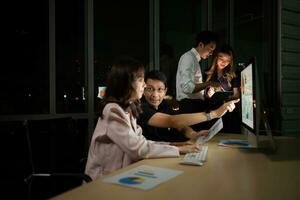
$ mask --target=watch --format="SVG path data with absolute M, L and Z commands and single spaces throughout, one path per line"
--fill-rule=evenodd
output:
M 209 113 L 206 113 L 207 121 L 213 120 L 212 119 L 210 111 Z

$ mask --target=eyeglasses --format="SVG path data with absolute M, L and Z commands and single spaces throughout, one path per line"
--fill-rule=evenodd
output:
M 161 88 L 155 89 L 150 87 L 146 87 L 145 90 L 146 92 L 153 93 L 156 91 L 159 93 L 161 93 L 165 92 L 166 88 Z

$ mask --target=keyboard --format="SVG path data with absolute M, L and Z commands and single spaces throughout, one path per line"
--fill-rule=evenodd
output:
M 180 162 L 180 164 L 195 165 L 202 166 L 207 159 L 208 150 L 208 146 L 202 146 L 202 149 L 200 151 L 191 153 L 187 153 Z

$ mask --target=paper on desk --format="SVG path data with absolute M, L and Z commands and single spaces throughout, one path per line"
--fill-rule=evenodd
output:
M 221 140 L 218 145 L 221 146 L 225 147 L 238 148 L 254 148 L 254 146 L 250 144 L 249 143 L 247 140 L 233 139 L 228 139 L 224 140 Z
M 223 127 L 223 122 L 221 117 L 220 119 L 218 119 L 208 131 L 208 134 L 204 136 L 199 137 L 196 142 L 198 144 L 202 144 L 208 141 L 209 140 L 219 132 Z
M 176 170 L 164 168 L 155 167 L 148 165 L 142 165 L 137 167 L 123 173 L 101 180 L 106 183 L 112 183 L 127 186 L 145 190 L 151 189 L 159 184 L 177 176 L 181 174 L 183 171 Z

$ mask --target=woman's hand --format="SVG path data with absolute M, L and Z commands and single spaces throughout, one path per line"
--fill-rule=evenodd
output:
M 201 150 L 202 146 L 198 144 L 192 144 L 190 145 L 185 145 L 177 147 L 179 148 L 179 150 L 180 154 L 184 154 L 189 153 L 196 152 L 200 150 Z
M 217 92 L 222 92 L 223 90 L 224 89 L 220 86 L 217 86 L 213 87 L 209 87 L 206 92 L 207 97 L 210 98 Z
M 191 145 L 195 143 L 194 142 L 190 140 L 183 142 L 170 142 L 170 145 L 177 146 Z
M 214 87 L 210 87 L 207 91 L 207 95 L 210 99 L 212 97 L 215 92 L 215 91 Z

